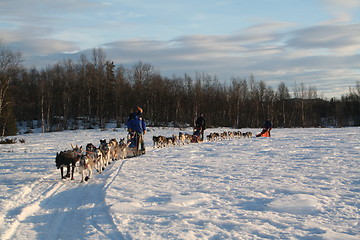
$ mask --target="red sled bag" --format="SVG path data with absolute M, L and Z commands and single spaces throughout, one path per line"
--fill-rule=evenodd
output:
M 260 131 L 260 133 L 255 136 L 257 137 L 269 137 L 272 135 L 270 133 L 271 129 L 272 128 L 268 129 L 263 129 L 261 133 Z

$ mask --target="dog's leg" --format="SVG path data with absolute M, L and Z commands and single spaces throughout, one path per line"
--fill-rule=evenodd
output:
M 83 167 L 81 170 L 82 180 L 81 178 L 81 183 L 84 182 L 84 173 L 85 169 Z
M 101 172 L 105 170 L 105 168 L 104 157 L 101 157 Z
M 112 159 L 110 151 L 107 153 L 108 165 L 112 163 L 111 162 Z
M 104 156 L 104 164 L 105 168 L 108 167 L 109 163 L 107 156 L 107 152 Z
M 71 180 L 74 180 L 74 176 L 75 164 L 72 164 L 71 178 Z M 69 168 L 70 170 L 70 166 L 69 164 Z
M 66 176 L 63 176 L 63 167 L 60 167 L 61 177 L 61 179 L 66 179 Z
M 69 178 L 70 176 L 70 165 L 67 165 L 67 171 L 66 178 Z
M 107 157 L 107 153 L 104 153 L 103 159 L 104 163 L 104 167 L 107 167 L 109 162 L 108 161 Z
M 95 168 L 97 172 L 100 172 L 99 163 L 99 158 L 97 158 L 95 162 Z
M 101 174 L 103 170 L 102 157 L 100 157 L 98 163 L 98 169 Z
M 89 174 L 88 178 L 89 180 L 92 176 L 92 170 L 93 166 L 91 166 L 93 165 L 89 166 Z
M 105 160 L 103 154 L 100 159 L 100 168 L 101 168 L 100 172 L 104 171 L 105 169 L 105 161 L 104 163 Z
M 122 149 L 122 159 L 125 159 L 127 155 L 127 149 L 126 151 L 127 147 L 124 147 L 124 149 Z

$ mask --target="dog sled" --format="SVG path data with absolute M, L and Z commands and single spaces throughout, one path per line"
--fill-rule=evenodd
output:
M 136 133 L 129 133 L 128 136 L 128 146 L 127 157 L 133 157 L 145 154 L 145 149 L 143 139 L 143 135 L 135 132 Z
M 200 134 L 201 134 L 200 129 L 195 129 L 191 138 L 191 143 L 197 143 L 201 141 Z
M 261 132 L 256 135 L 256 137 L 270 137 L 271 135 L 270 134 L 271 128 L 267 129 L 264 128 Z

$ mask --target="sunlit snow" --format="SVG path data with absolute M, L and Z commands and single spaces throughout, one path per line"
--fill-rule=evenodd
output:
M 175 128 L 150 128 L 145 139 L 148 152 L 144 155 L 114 162 L 101 174 L 95 172 L 88 182 L 80 183 L 81 175 L 77 172 L 73 181 L 60 179 L 60 172 L 55 166 L 55 156 L 57 152 L 70 148 L 70 144 L 85 145 L 90 142 L 98 146 L 100 139 L 122 138 L 126 136 L 125 129 L 110 129 L 108 131 L 92 130 L 82 130 L 47 133 L 36 133 L 16 136 L 26 142 L 0 146 L 0 239 L 157 239 L 360 239 L 360 140 L 360 128 L 273 129 L 271 138 L 243 138 L 190 144 L 153 149 L 152 135 L 170 136 L 180 132 Z M 235 129 L 207 129 L 205 133 L 228 131 Z M 261 129 L 239 129 L 257 134 Z M 184 130 L 190 133 L 191 129 Z

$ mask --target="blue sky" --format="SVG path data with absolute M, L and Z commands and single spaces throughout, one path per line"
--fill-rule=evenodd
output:
M 91 59 L 91 49 L 102 47 L 108 59 L 113 60 L 115 64 L 129 66 L 139 61 L 152 64 L 163 76 L 204 73 L 216 76 L 223 81 L 230 81 L 232 77 L 247 78 L 252 74 L 257 81 L 263 81 L 276 89 L 280 82 L 285 82 L 291 91 L 295 84 L 303 83 L 316 88 L 320 97 L 338 97 L 349 92 L 349 87 L 355 86 L 356 81 L 360 81 L 360 0 L 264 0 L 260 1 L 228 0 L 219 1 L 205 0 L 191 1 L 187 0 L 177 1 L 112 0 L 106 1 L 90 0 L 64 0 L 60 1 L 46 0 L 0 0 L 0 39 L 9 48 L 22 52 L 24 66 L 42 68 L 68 58 L 78 60 L 80 54 L 85 53 Z

